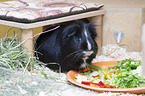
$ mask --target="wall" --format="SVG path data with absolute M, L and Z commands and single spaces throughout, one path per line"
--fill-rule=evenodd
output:
M 104 7 L 107 8 L 145 8 L 145 0 L 75 0 L 78 1 L 86 3 L 93 2 L 97 3 L 101 3 L 105 5 Z
M 114 37 L 114 32 L 124 32 L 125 34 L 123 39 L 121 43 L 119 44 L 121 45 L 125 45 L 121 47 L 125 47 L 128 51 L 141 51 L 141 36 L 143 21 L 142 23 L 143 17 L 143 11 L 142 13 L 143 9 L 141 8 L 107 8 L 106 11 L 106 13 L 104 17 L 103 38 L 103 45 L 110 44 L 110 43 L 115 45 L 116 41 Z

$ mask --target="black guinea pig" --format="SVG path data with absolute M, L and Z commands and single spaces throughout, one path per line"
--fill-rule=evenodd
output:
M 92 23 L 85 23 L 82 21 L 78 20 L 69 25 L 60 25 L 60 27 L 56 29 L 49 32 L 44 33 L 40 35 L 36 41 L 35 46 L 35 52 L 36 50 L 35 56 L 37 56 L 39 60 L 46 64 L 46 67 L 48 67 L 51 69 L 55 70 L 59 70 L 59 66 L 57 65 L 58 63 L 59 64 L 61 68 L 61 71 L 64 72 L 71 70 L 77 70 L 75 71 L 81 70 L 87 67 L 96 56 L 98 49 L 97 43 L 95 42 L 95 38 L 97 35 L 95 27 L 96 26 Z M 54 63 L 53 62 L 57 63 L 57 64 L 52 64 Z

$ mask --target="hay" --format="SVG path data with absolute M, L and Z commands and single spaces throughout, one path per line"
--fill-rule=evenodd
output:
M 27 68 L 29 64 L 30 66 L 30 59 L 29 59 L 27 51 L 25 51 L 23 47 L 21 46 L 23 45 L 21 45 L 17 47 L 16 46 L 21 42 L 16 41 L 16 39 L 15 39 L 17 35 L 16 33 L 14 36 L 15 37 L 7 37 L 7 34 L 6 37 L 1 39 L 0 42 L 0 66 L 3 67 L 9 68 L 13 70 L 19 70 L 23 69 L 24 70 L 27 65 Z

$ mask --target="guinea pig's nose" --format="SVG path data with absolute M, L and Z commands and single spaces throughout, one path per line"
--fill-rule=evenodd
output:
M 94 51 L 88 51 L 88 55 L 91 55 L 93 52 Z
M 83 52 L 85 56 L 89 56 L 94 52 L 92 51 L 85 51 Z

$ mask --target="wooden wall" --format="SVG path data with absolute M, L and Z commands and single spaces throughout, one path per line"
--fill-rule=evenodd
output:
M 86 3 L 84 2 L 89 3 L 90 2 L 101 3 L 105 5 L 104 7 L 107 8 L 145 8 L 145 0 L 74 0 L 77 1 L 83 2 Z
M 106 8 L 106 14 L 104 15 L 103 32 L 103 45 L 110 44 L 115 44 L 117 43 L 114 37 L 114 32 L 123 32 L 125 33 L 124 37 L 122 41 L 119 45 L 126 45 L 121 47 L 125 47 L 128 51 L 141 51 L 141 37 L 143 21 L 144 18 L 143 13 L 144 13 L 143 10 L 145 9 L 139 8 Z

